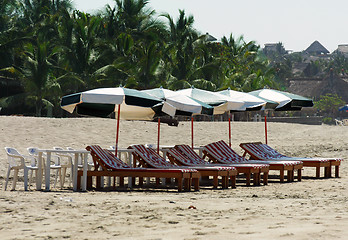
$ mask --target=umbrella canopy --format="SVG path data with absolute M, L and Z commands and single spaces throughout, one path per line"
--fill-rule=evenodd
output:
M 250 94 L 242 92 L 231 90 L 229 87 L 229 89 L 218 92 L 219 93 L 244 102 L 244 106 L 246 109 L 246 111 L 259 110 L 267 104 L 267 101 Z
M 128 120 L 151 120 L 155 113 L 152 108 L 153 106 L 162 102 L 162 100 L 146 93 L 137 90 L 120 87 L 115 88 L 100 88 L 64 96 L 61 101 L 61 107 L 65 110 L 72 113 L 76 107 L 78 114 L 102 117 L 106 117 L 112 113 L 117 111 L 116 105 L 121 105 L 120 118 Z
M 160 88 L 151 89 L 142 91 L 145 92 L 161 99 L 164 101 L 162 108 L 162 112 L 164 112 L 172 116 L 179 116 L 177 115 L 186 116 L 191 116 L 197 114 L 201 114 L 212 115 L 214 109 L 213 107 L 198 100 L 192 98 L 185 95 L 178 94 L 177 92 L 160 87 Z M 158 118 L 158 133 L 157 148 L 157 152 L 159 152 L 160 132 L 160 118 Z M 193 118 L 191 118 L 191 133 L 192 147 L 193 145 Z
M 348 104 L 344 106 L 339 108 L 339 111 L 348 111 Z
M 115 155 L 117 155 L 119 130 L 119 122 L 120 118 L 128 120 L 151 120 L 155 114 L 154 110 L 152 108 L 155 104 L 160 104 L 162 100 L 143 92 L 136 90 L 119 87 L 117 88 L 100 88 L 87 91 L 66 96 L 63 97 L 61 101 L 61 107 L 71 113 L 77 108 L 77 112 L 78 114 L 102 117 L 106 117 L 113 112 L 118 112 L 117 117 L 116 140 L 115 151 Z
M 227 111 L 245 111 L 246 109 L 243 101 L 235 99 L 225 95 L 220 94 L 216 92 L 213 92 L 192 87 L 192 88 L 185 89 L 177 91 L 178 94 L 187 96 L 204 103 L 214 107 L 214 114 L 222 114 L 226 112 Z
M 277 111 L 302 110 L 302 107 L 312 107 L 313 103 L 312 99 L 306 98 L 299 95 L 294 94 L 286 92 L 270 89 L 260 89 L 262 90 L 258 90 L 250 92 L 248 93 L 255 96 L 278 103 L 279 105 L 274 109 Z
M 209 105 L 199 101 L 191 98 L 187 96 L 178 94 L 177 92 L 160 87 L 160 88 L 151 89 L 141 91 L 147 93 L 163 100 L 164 102 L 162 109 L 163 112 L 170 112 L 165 110 L 167 108 L 173 107 L 175 111 L 171 114 L 172 116 L 177 115 L 190 116 L 194 114 L 200 114 L 213 115 L 213 107 Z

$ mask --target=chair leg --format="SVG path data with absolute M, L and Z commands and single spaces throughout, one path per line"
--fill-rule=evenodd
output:
M 73 179 L 72 180 L 73 176 L 73 165 L 71 165 L 70 170 L 69 185 L 69 187 L 71 187 Z M 88 170 L 90 170 L 89 168 Z
M 222 188 L 224 189 L 228 188 L 228 177 L 223 176 L 222 179 Z
M 30 173 L 28 185 L 28 189 L 30 189 L 31 184 L 33 175 L 33 171 L 34 171 L 33 169 L 31 169 L 31 173 Z M 36 174 L 37 172 L 37 170 L 35 170 L 35 172 Z
M 302 169 L 298 169 L 297 174 L 298 181 L 301 181 L 302 179 Z
M 280 170 L 280 182 L 283 183 L 284 181 L 284 171 L 282 170 Z
M 254 180 L 256 184 L 256 186 L 259 186 L 260 184 L 260 173 L 254 173 Z
M 335 177 L 338 178 L 339 176 L 339 166 L 335 166 Z
M 8 183 L 11 169 L 10 165 L 8 168 L 6 180 L 5 184 L 5 188 L 4 188 L 6 191 Z
M 27 191 L 28 189 L 28 168 L 24 166 L 24 190 Z
M 199 190 L 199 178 L 193 178 L 192 182 L 193 180 L 194 190 L 197 191 Z
M 66 174 L 67 170 L 67 167 L 62 167 L 62 175 L 61 180 L 62 184 L 61 182 L 61 187 L 64 187 Z
M 332 173 L 332 169 L 330 165 L 327 169 L 327 174 L 328 176 L 326 177 L 331 178 Z
M 316 178 L 320 178 L 320 167 L 316 167 Z
M 263 177 L 263 183 L 264 185 L 268 185 L 268 172 L 264 172 Z
M 123 188 L 124 186 L 124 177 L 119 177 L 119 186 Z M 135 184 L 132 185 L 135 186 Z
M 213 188 L 216 188 L 214 189 L 218 188 L 218 177 L 217 176 L 213 176 Z
M 232 188 L 236 188 L 236 176 L 232 176 L 230 177 L 231 181 L 231 186 Z
M 324 170 L 324 174 L 325 178 L 330 178 L 331 176 L 331 166 L 327 167 L 325 167 Z
M 245 173 L 246 177 L 246 185 L 249 186 L 250 186 L 251 173 Z
M 287 172 L 287 182 L 292 182 L 292 172 L 293 171 L 289 170 Z
M 19 170 L 18 169 L 14 169 L 14 176 L 13 181 L 12 190 L 15 190 L 18 177 L 18 172 Z
M 57 169 L 56 172 L 56 176 L 54 178 L 54 183 L 53 187 L 56 188 L 58 176 L 59 176 L 60 181 L 60 185 L 62 185 L 62 171 L 61 170 L 63 169 L 59 168 L 61 169 Z
M 176 179 L 178 187 L 178 191 L 181 192 L 183 187 L 183 178 L 178 178 Z
M 59 175 L 60 187 L 63 188 L 64 182 L 62 179 L 62 169 L 60 168 L 58 172 L 59 172 Z

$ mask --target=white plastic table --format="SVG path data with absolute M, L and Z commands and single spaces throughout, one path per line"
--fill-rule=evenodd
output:
M 85 150 L 66 150 L 44 149 L 38 149 L 38 168 L 41 169 L 43 168 L 43 153 L 46 153 L 47 158 L 46 161 L 46 169 L 44 169 L 45 173 L 45 191 L 50 191 L 50 165 L 52 153 L 70 154 L 74 154 L 74 159 L 72 175 L 73 177 L 73 191 L 77 191 L 78 163 L 79 156 L 81 156 L 83 167 L 83 172 L 81 184 L 81 190 L 86 191 L 87 176 L 88 164 L 88 159 L 89 151 Z M 132 155 L 131 153 L 135 150 L 129 149 L 118 149 L 118 154 L 121 158 L 122 153 L 128 153 L 128 164 L 132 167 Z M 42 190 L 42 171 L 38 171 L 38 176 L 36 180 L 36 190 Z M 129 187 L 132 187 L 131 176 L 128 180 Z
M 83 161 L 83 169 L 82 186 L 82 190 L 86 190 L 87 170 L 88 168 L 87 163 L 88 165 L 87 159 L 89 152 L 90 151 L 84 150 L 65 150 L 45 149 L 38 149 L 38 168 L 41 169 L 43 168 L 43 153 L 46 153 L 46 160 L 45 179 L 45 191 L 50 191 L 50 167 L 51 157 L 52 153 L 73 154 L 74 154 L 73 172 L 72 171 L 73 179 L 73 190 L 77 192 L 77 182 L 78 160 L 79 156 L 81 156 Z M 42 171 L 38 171 L 38 177 L 36 180 L 36 189 L 38 190 L 42 190 Z

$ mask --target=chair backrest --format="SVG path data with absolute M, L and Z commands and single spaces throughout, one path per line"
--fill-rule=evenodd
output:
M 167 157 L 172 161 L 170 162 L 177 163 L 178 165 L 191 166 L 193 165 L 192 161 L 181 152 L 177 149 L 173 148 L 167 152 Z
M 105 170 L 109 169 L 116 170 L 128 168 L 130 168 L 130 166 L 125 163 L 110 152 L 110 151 L 103 149 L 98 145 L 91 145 L 86 147 L 86 150 L 90 151 L 91 155 L 92 155 L 95 166 L 95 170 L 96 169 L 100 166 Z
M 197 164 L 201 165 L 205 164 L 209 164 L 209 163 L 203 160 L 189 145 L 175 145 L 175 147 L 173 147 L 179 151 L 179 152 L 183 154 L 187 163 L 187 164 L 192 165 L 197 165 Z
M 14 156 L 22 156 L 15 148 L 9 147 L 5 147 L 6 153 L 11 156 L 11 155 Z
M 155 168 L 176 168 L 177 166 L 169 162 L 168 162 L 153 149 L 151 148 L 147 148 L 143 145 L 132 145 L 128 148 L 134 149 L 134 150 L 133 154 L 138 157 L 148 165 Z
M 5 150 L 8 157 L 8 160 L 10 167 L 16 166 L 18 167 L 22 166 L 23 168 L 25 164 L 24 160 L 24 158 L 15 148 L 9 147 L 5 147 Z
M 239 155 L 231 148 L 227 145 L 227 143 L 222 140 L 219 141 L 215 142 L 214 142 L 203 147 L 203 151 L 205 151 L 217 161 L 221 163 L 225 163 L 226 164 L 230 163 L 243 162 L 248 162 L 248 160 L 243 157 Z
M 254 142 L 250 143 L 242 143 L 239 145 L 255 159 L 268 159 L 281 158 L 286 157 L 275 150 L 269 146 L 260 142 Z

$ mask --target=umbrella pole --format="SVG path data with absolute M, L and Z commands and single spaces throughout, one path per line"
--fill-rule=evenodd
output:
M 115 152 L 115 156 L 117 156 L 118 148 L 119 131 L 119 127 L 120 113 L 120 103 L 118 106 L 117 120 L 117 124 L 116 137 Z
M 160 143 L 160 117 L 158 117 L 158 130 L 157 145 L 157 153 L 159 153 Z
M 266 114 L 264 118 L 265 120 L 265 140 L 266 144 L 268 144 L 267 133 L 267 118 Z
M 194 147 L 194 138 L 193 123 L 193 117 L 191 117 L 191 142 L 192 150 Z
M 231 148 L 231 115 L 229 112 L 228 124 L 229 122 L 229 145 Z

